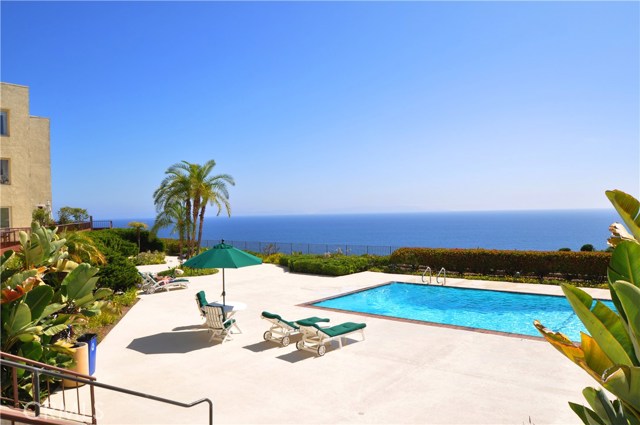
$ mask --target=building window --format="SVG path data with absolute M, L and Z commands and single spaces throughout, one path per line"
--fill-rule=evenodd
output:
M 0 159 L 0 184 L 10 184 L 10 160 L 8 159 Z
M 0 210 L 0 228 L 9 228 L 10 226 L 10 212 L 8 207 L 1 207 Z
M 1 111 L 0 112 L 0 135 L 4 136 L 8 136 L 9 134 L 8 111 L 3 110 Z

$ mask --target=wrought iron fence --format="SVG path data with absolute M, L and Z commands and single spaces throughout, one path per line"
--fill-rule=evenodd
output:
M 236 241 L 224 240 L 225 243 L 246 251 L 250 251 L 265 254 L 273 254 L 277 253 L 290 254 L 295 253 L 325 255 L 327 252 L 332 254 L 339 253 L 346 255 L 364 255 L 387 256 L 400 247 L 396 246 L 361 245 L 347 244 L 320 244 L 306 243 L 284 242 L 244 241 Z M 211 247 L 221 242 L 217 240 L 205 240 L 201 243 L 203 247 Z

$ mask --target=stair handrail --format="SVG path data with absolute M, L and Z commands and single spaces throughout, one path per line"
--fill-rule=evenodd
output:
M 440 281 L 439 279 L 441 274 L 443 274 L 444 280 L 443 278 L 443 283 L 440 285 L 446 285 L 446 270 L 443 266 L 438 273 L 436 277 L 436 283 L 440 283 Z
M 421 279 L 424 284 L 425 282 L 425 276 L 428 271 L 429 273 L 429 282 L 427 283 L 431 284 L 432 278 L 432 271 L 430 267 L 428 265 L 422 275 Z
M 39 374 L 50 376 L 59 379 L 64 379 L 101 388 L 134 396 L 148 399 L 185 408 L 190 408 L 203 403 L 209 404 L 209 424 L 213 425 L 213 403 L 209 398 L 205 398 L 189 403 L 185 403 L 124 388 L 98 382 L 94 379 L 86 379 L 78 376 L 28 365 L 5 359 L 0 357 L 0 365 L 26 370 L 34 374 L 33 396 L 34 402 L 33 401 L 34 413 L 37 418 L 40 414 L 40 393 Z M 17 357 L 6 353 L 2 353 L 3 356 Z M 95 423 L 95 413 L 92 421 Z

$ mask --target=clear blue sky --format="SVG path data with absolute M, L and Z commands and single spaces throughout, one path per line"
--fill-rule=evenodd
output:
M 640 4 L 636 2 L 317 2 L 189 2 L 68 2 L 22 3 L 1 1 L 1 81 L 31 86 L 31 114 L 50 117 L 54 211 L 63 206 L 84 207 L 98 219 L 154 216 L 152 196 L 168 166 L 181 160 L 200 163 L 215 158 L 217 172 L 232 174 L 238 184 L 230 191 L 234 215 L 318 213 L 609 208 L 603 191 L 615 188 L 640 195 Z

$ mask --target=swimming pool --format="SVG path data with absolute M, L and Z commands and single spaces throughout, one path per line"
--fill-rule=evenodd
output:
M 539 333 L 533 325 L 533 320 L 538 320 L 549 329 L 561 332 L 574 341 L 580 341 L 579 332 L 587 332 L 564 296 L 558 296 L 529 294 L 479 289 L 473 289 L 426 285 L 397 282 L 391 283 L 314 303 L 313 306 L 442 324 L 507 333 L 540 337 Z M 609 301 L 602 301 L 610 308 L 614 309 L 613 303 Z

